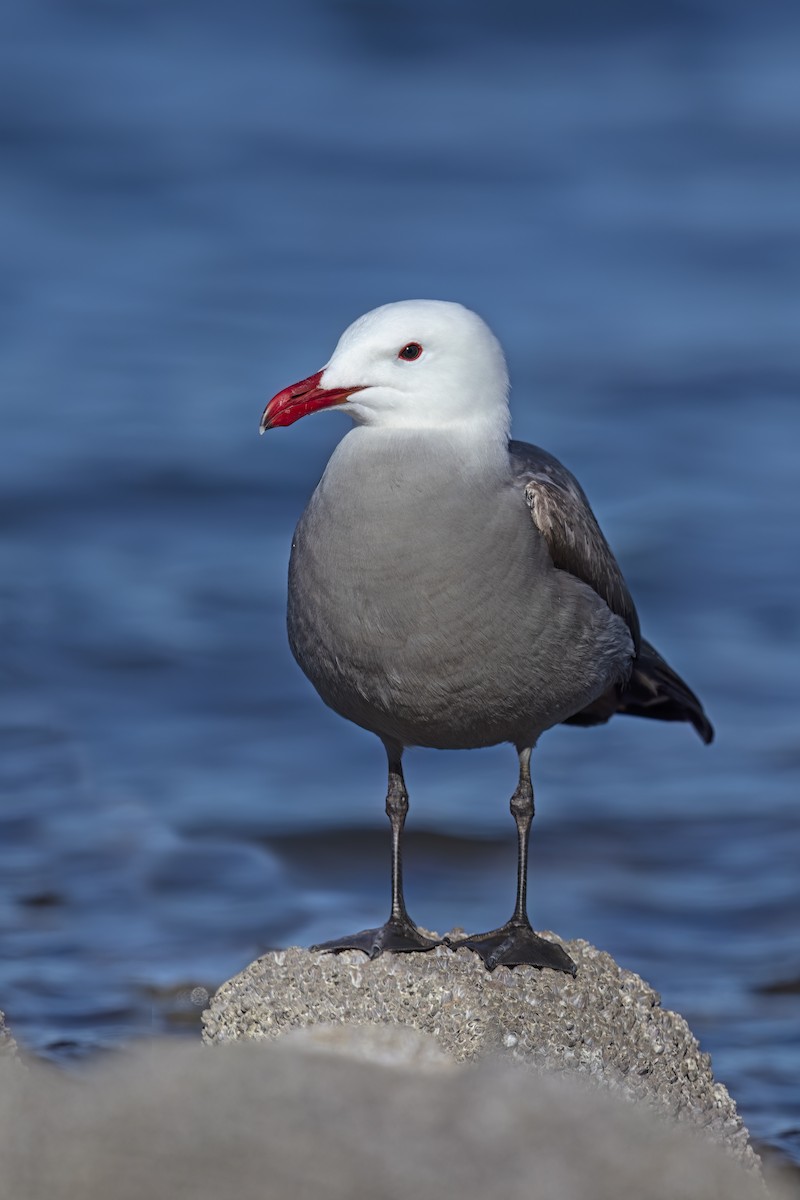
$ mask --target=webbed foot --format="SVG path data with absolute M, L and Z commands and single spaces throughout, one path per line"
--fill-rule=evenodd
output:
M 413 952 L 427 952 L 442 944 L 441 941 L 429 938 L 418 929 L 409 918 L 391 918 L 383 926 L 365 930 L 310 947 L 312 952 L 335 953 L 353 949 L 363 951 L 371 959 L 377 958 L 384 952 L 400 953 Z
M 577 972 L 575 963 L 558 943 L 549 941 L 537 935 L 529 924 L 512 920 L 499 929 L 454 940 L 445 937 L 444 943 L 452 949 L 467 948 L 478 954 L 490 972 L 500 965 L 511 967 L 526 964 L 541 968 L 550 968 L 575 976 Z

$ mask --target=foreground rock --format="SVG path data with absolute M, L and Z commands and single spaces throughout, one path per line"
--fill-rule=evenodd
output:
M 578 967 L 577 977 L 531 968 L 500 968 L 490 975 L 476 956 L 465 949 L 455 953 L 443 948 L 424 955 L 385 955 L 371 963 L 359 951 L 325 956 L 297 948 L 271 953 L 258 960 L 219 989 L 204 1017 L 204 1039 L 213 1044 L 244 1038 L 274 1038 L 289 1030 L 316 1025 L 402 1025 L 433 1035 L 442 1052 L 457 1062 L 469 1062 L 491 1055 L 534 1067 L 589 1076 L 632 1099 L 646 1101 L 654 1110 L 698 1127 L 751 1168 L 757 1161 L 736 1108 L 725 1087 L 713 1080 L 709 1056 L 701 1052 L 683 1017 L 661 1008 L 659 996 L 636 975 L 619 967 L 610 956 L 580 940 L 565 945 Z
M 15 1057 L 17 1053 L 17 1046 L 5 1023 L 5 1018 L 4 1013 L 0 1010 L 0 1057 Z
M 759 1180 L 702 1137 L 654 1117 L 648 1109 L 570 1079 L 517 1070 L 501 1060 L 470 1067 L 445 1064 L 442 1052 L 422 1035 L 400 1031 L 399 1065 L 392 1061 L 395 1030 L 341 1030 L 333 1052 L 304 1031 L 276 1043 L 243 1044 L 212 1050 L 186 1043 L 159 1043 L 106 1059 L 74 1076 L 35 1064 L 25 1071 L 0 1058 L 0 1195 L 19 1200 L 221 1200 L 439 1200 L 448 1195 L 464 1200 L 607 1200 L 634 1197 L 638 1200 L 765 1200 Z

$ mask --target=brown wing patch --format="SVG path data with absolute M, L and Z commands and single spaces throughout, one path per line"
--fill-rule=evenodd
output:
M 526 476 L 525 495 L 534 523 L 546 541 L 554 566 L 574 575 L 592 588 L 629 627 L 637 654 L 640 646 L 640 632 L 637 614 L 620 569 L 581 489 L 562 467 L 563 477 L 556 479 L 546 467 Z

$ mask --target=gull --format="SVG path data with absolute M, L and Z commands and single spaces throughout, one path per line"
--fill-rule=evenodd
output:
M 355 426 L 340 440 L 296 528 L 290 557 L 287 620 L 290 645 L 296 660 L 327 706 L 381 738 L 388 760 L 387 812 L 392 836 L 390 916 L 383 926 L 328 941 L 313 949 L 332 952 L 355 949 L 368 953 L 428 951 L 440 943 L 420 930 L 406 911 L 402 873 L 402 834 L 409 806 L 401 759 L 407 746 L 465 750 L 510 742 L 518 754 L 519 778 L 510 802 L 519 844 L 514 915 L 501 928 L 445 941 L 478 953 L 488 969 L 525 964 L 576 973 L 564 947 L 535 933 L 527 913 L 528 844 L 534 809 L 530 758 L 541 734 L 558 723 L 596 725 L 619 713 L 691 724 L 706 744 L 714 734 L 699 700 L 641 633 L 637 613 L 622 572 L 575 477 L 551 453 L 509 437 L 508 374 L 501 345 L 479 315 L 454 302 L 415 300 L 387 304 L 358 318 L 343 334 L 324 368 L 273 396 L 262 413 L 261 432 L 287 426 L 312 413 L 333 408 L 348 414 Z

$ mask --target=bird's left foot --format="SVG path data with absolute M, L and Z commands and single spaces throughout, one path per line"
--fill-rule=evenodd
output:
M 402 953 L 413 952 L 426 952 L 443 943 L 430 938 L 420 931 L 408 917 L 403 918 L 392 918 L 382 927 L 366 930 L 310 947 L 310 951 L 325 953 L 339 953 L 346 950 L 354 949 L 362 951 L 371 959 L 377 958 L 384 952 Z
M 486 933 L 472 935 L 456 940 L 445 937 L 444 942 L 450 949 L 468 948 L 479 955 L 490 972 L 500 966 L 531 965 L 540 968 L 550 968 L 576 976 L 577 966 L 559 943 L 549 941 L 537 935 L 528 923 L 512 920 L 499 929 Z

